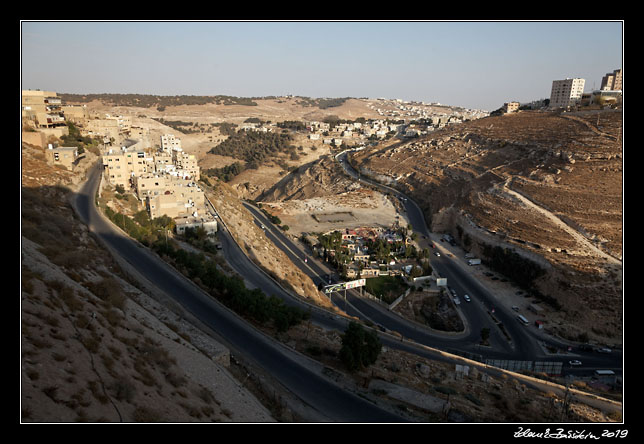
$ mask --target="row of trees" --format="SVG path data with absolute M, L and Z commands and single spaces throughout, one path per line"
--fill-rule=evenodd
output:
M 135 94 L 78 94 L 60 93 L 59 96 L 65 103 L 86 103 L 94 100 L 98 100 L 104 103 L 116 106 L 157 107 L 165 108 L 167 106 L 192 105 L 216 104 L 231 105 L 257 106 L 256 102 L 250 98 L 221 95 L 211 96 L 178 95 L 170 96 Z
M 308 106 L 317 107 L 321 109 L 325 109 L 333 107 L 338 107 L 345 103 L 351 97 L 339 98 L 316 98 L 316 99 L 305 97 L 298 97 L 297 104 L 304 106 Z
M 554 297 L 541 293 L 533 283 L 547 272 L 537 263 L 522 256 L 513 250 L 505 248 L 483 244 L 483 254 L 486 258 L 485 263 L 492 269 L 502 274 L 510 279 L 530 295 L 543 301 L 558 310 L 561 309 L 561 303 Z
M 239 162 L 233 162 L 235 163 L 219 168 L 211 168 L 203 170 L 203 172 L 206 176 L 215 177 L 225 182 L 229 182 L 231 180 L 236 176 L 240 174 L 247 169 L 253 169 L 258 167 L 257 162 L 251 162 L 246 165 Z
M 172 230 L 174 223 L 171 218 L 164 216 L 150 220 L 145 211 L 138 212 L 134 217 L 130 217 L 106 207 L 103 210 L 107 217 L 131 236 L 143 244 L 151 248 L 208 291 L 211 295 L 242 316 L 250 318 L 262 325 L 271 325 L 281 332 L 309 318 L 310 313 L 299 308 L 286 305 L 282 300 L 273 295 L 268 297 L 259 289 L 247 289 L 242 278 L 235 276 L 229 276 L 218 269 L 216 263 L 207 258 L 203 253 L 189 252 L 183 249 L 174 247 L 174 241 L 166 239 L 165 230 Z

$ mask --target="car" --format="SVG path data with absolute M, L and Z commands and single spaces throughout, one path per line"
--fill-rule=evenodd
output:
M 582 365 L 582 362 L 578 360 L 573 360 L 569 361 L 569 363 L 571 366 L 578 366 Z
M 597 350 L 597 352 L 602 353 L 610 353 L 613 351 L 609 348 L 601 348 Z
M 463 294 L 463 297 L 466 302 L 470 302 L 471 301 L 471 297 L 470 299 L 469 295 L 465 294 L 464 296 Z
M 433 253 L 438 257 L 440 257 L 440 253 L 438 252 Z

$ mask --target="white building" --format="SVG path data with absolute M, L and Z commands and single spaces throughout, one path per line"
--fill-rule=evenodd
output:
M 174 219 L 176 232 L 184 235 L 186 228 L 194 228 L 203 227 L 208 235 L 217 232 L 217 222 L 211 214 L 207 213 L 200 215 L 196 212 L 189 215 L 179 217 Z
M 564 80 L 553 80 L 549 106 L 552 108 L 566 107 L 574 105 L 581 100 L 584 89 L 585 79 L 577 78 L 571 79 L 569 78 Z

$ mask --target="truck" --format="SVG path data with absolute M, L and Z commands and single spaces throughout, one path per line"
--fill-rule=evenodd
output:
M 468 265 L 473 266 L 473 265 L 477 265 L 481 264 L 481 259 L 475 258 L 473 258 L 468 260 Z

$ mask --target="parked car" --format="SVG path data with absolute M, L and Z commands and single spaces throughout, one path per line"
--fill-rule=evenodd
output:
M 578 366 L 582 365 L 582 362 L 578 360 L 573 360 L 569 361 L 569 363 L 571 366 Z
M 434 253 L 437 257 L 440 257 L 440 253 L 438 251 Z

